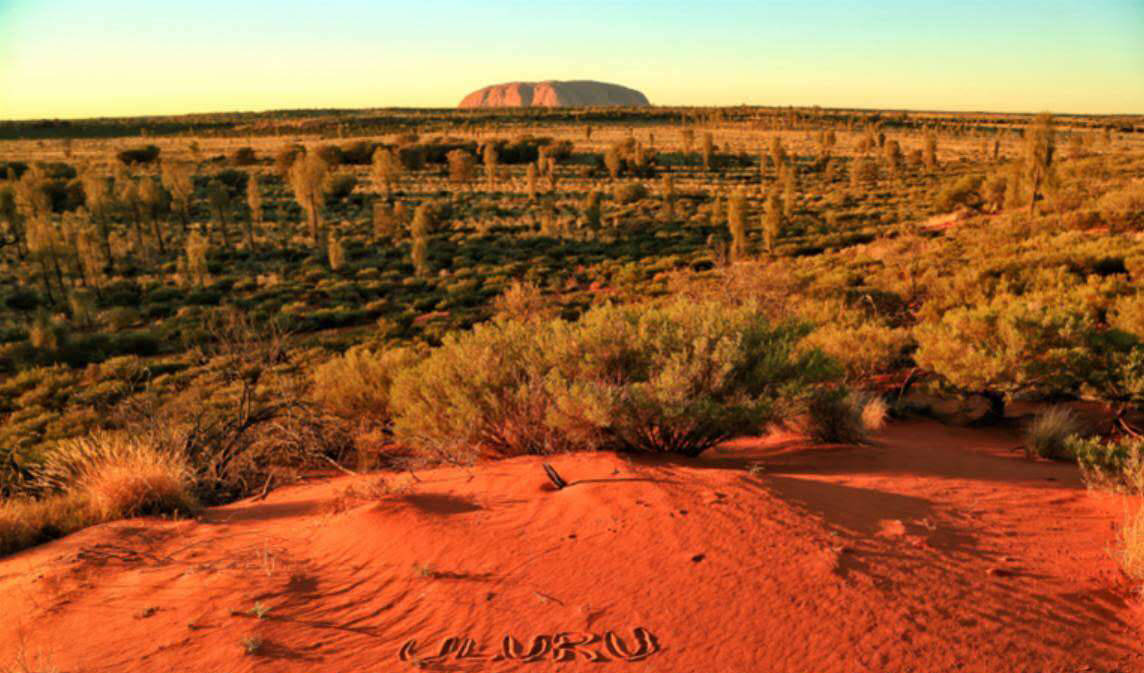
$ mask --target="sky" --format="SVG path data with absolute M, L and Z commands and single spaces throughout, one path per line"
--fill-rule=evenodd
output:
M 281 0 L 257 2 L 238 0 L 0 0 L 0 119 L 77 118 L 305 108 L 454 107 L 468 92 L 496 82 L 594 78 L 640 89 L 657 105 L 753 105 L 1076 113 L 1144 113 L 1144 0 L 612 0 L 407 0 Z

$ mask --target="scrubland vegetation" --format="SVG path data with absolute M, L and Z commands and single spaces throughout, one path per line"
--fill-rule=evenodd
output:
M 1144 487 L 1144 442 L 1138 437 L 1144 393 L 1144 127 L 1139 119 L 746 109 L 716 110 L 314 114 L 285 118 L 239 116 L 45 126 L 5 124 L 0 158 L 0 554 L 100 521 L 139 514 L 187 514 L 197 507 L 266 491 L 307 467 L 367 468 L 441 461 L 468 464 L 480 456 L 605 449 L 696 455 L 725 439 L 788 422 L 822 442 L 858 442 L 892 415 L 924 410 L 931 398 L 978 399 L 983 410 L 972 422 L 996 422 L 1012 400 L 1095 400 L 1107 406 L 1110 428 L 1086 428 L 1062 407 L 1041 414 L 1029 424 L 1026 450 L 1031 457 L 1077 461 L 1094 485 L 1139 493 Z M 1140 576 L 1140 520 L 1125 529 L 1125 567 Z

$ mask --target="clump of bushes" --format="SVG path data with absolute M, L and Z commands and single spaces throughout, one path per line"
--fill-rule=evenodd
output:
M 128 165 L 149 164 L 157 161 L 160 155 L 160 149 L 154 145 L 146 145 L 148 146 L 125 149 L 118 152 L 116 156 L 121 163 Z
M 391 395 L 395 433 L 401 441 L 427 456 L 458 463 L 469 463 L 482 453 L 517 454 L 606 449 L 675 453 L 692 457 L 730 437 L 757 431 L 807 397 L 815 384 L 832 378 L 836 372 L 831 363 L 817 351 L 801 352 L 795 347 L 806 330 L 795 325 L 771 325 L 752 305 L 732 309 L 723 304 L 678 302 L 656 307 L 602 307 L 591 310 L 576 322 L 503 320 L 476 326 L 472 332 L 447 335 L 442 346 L 396 378 Z
M 1065 450 L 1075 457 L 1087 482 L 1094 487 L 1137 494 L 1144 494 L 1144 439 L 1127 436 L 1108 440 L 1097 437 L 1084 438 L 1078 435 L 1072 435 L 1065 441 Z

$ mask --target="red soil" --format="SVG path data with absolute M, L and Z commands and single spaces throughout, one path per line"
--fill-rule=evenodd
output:
M 1144 671 L 1141 608 L 1108 554 L 1128 502 L 1085 491 L 1073 466 L 1024 460 L 1012 431 L 960 429 L 921 421 L 892 424 L 870 447 L 813 448 L 792 435 L 737 441 L 694 461 L 635 458 L 606 454 L 562 455 L 549 460 L 572 486 L 552 491 L 535 457 L 423 472 L 410 493 L 354 500 L 340 494 L 371 479 L 343 477 L 281 489 L 262 502 L 246 501 L 208 511 L 198 522 L 133 521 L 104 525 L 0 561 L 0 668 L 22 652 L 68 671 L 400 671 L 419 665 L 431 670 L 602 670 L 728 672 Z M 536 662 L 496 659 L 508 635 L 529 649 L 535 636 L 568 633 Z M 636 626 L 653 650 L 643 661 L 625 661 L 637 649 Z M 447 637 L 472 638 L 446 647 L 447 657 L 433 659 Z M 246 654 L 243 638 L 260 639 L 258 653 Z M 251 613 L 256 603 L 268 610 L 261 619 Z M 588 652 L 607 660 L 589 663 Z

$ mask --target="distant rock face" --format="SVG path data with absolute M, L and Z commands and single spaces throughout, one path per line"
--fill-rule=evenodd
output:
M 594 106 L 649 106 L 649 101 L 643 93 L 620 85 L 591 81 L 545 81 L 541 82 L 518 82 L 494 85 L 472 92 L 461 101 L 458 108 L 543 107 Z

